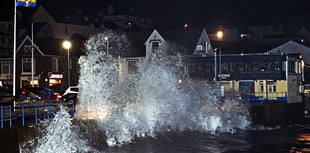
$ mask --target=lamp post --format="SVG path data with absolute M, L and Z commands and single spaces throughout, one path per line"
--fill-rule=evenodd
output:
M 219 49 L 219 81 L 220 81 L 222 76 L 221 75 L 221 66 L 222 60 L 221 62 L 222 59 L 221 54 L 221 50 L 219 47 L 218 51 Z M 223 31 L 219 30 L 216 35 L 218 40 L 221 41 L 223 41 L 223 37 L 224 35 Z
M 104 38 L 106 42 L 106 46 L 107 56 L 109 52 L 109 46 L 107 45 L 109 45 L 108 41 L 108 37 L 107 36 Z
M 63 48 L 67 49 L 68 54 L 67 58 L 69 59 L 67 59 L 68 65 L 68 69 L 67 67 L 68 72 L 67 76 L 68 74 L 68 88 L 70 85 L 70 54 L 71 42 L 67 40 L 65 40 L 62 45 L 63 45 Z

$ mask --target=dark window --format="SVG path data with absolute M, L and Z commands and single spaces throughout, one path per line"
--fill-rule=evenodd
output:
M 31 58 L 23 58 L 22 61 L 22 73 L 31 73 Z
M 252 64 L 252 71 L 255 72 L 260 71 L 260 63 L 256 61 L 253 61 Z
M 155 41 L 157 42 L 152 42 L 152 51 L 155 52 L 159 49 L 159 42 Z
M 237 63 L 235 62 L 231 62 L 230 67 L 230 71 L 233 72 L 237 70 Z
M 128 72 L 131 73 L 137 73 L 138 72 L 137 61 L 131 60 L 129 61 L 128 62 Z
M 244 68 L 245 66 L 243 62 L 238 62 L 238 63 L 237 67 L 239 72 L 244 72 Z
M 296 72 L 295 69 L 295 63 L 293 61 L 289 61 L 288 64 L 288 71 L 291 72 L 295 73 Z
M 229 62 L 226 62 L 222 63 L 222 71 L 225 73 L 229 72 Z

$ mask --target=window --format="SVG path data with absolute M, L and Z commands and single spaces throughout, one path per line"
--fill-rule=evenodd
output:
M 54 72 L 58 72 L 59 71 L 58 62 L 58 58 L 53 58 L 52 61 L 52 71 Z
M 260 63 L 256 61 L 253 61 L 252 64 L 252 71 L 255 72 L 260 71 Z
M 24 53 L 31 53 L 31 45 L 24 45 Z
M 1 76 L 7 76 L 11 73 L 12 63 L 11 61 L 2 61 L 1 64 Z
M 268 85 L 268 89 L 270 93 L 271 92 L 273 91 L 272 88 L 273 90 L 273 85 Z
M 251 66 L 252 68 L 251 62 L 245 62 L 244 67 L 244 72 L 251 72 Z
M 243 62 L 238 62 L 237 65 L 238 63 L 237 67 L 237 71 L 242 72 L 244 72 L 244 66 L 245 66 Z
M 23 58 L 22 61 L 22 73 L 25 73 L 23 74 L 27 73 L 26 74 L 31 73 L 31 64 L 32 66 L 31 62 L 31 58 Z M 34 61 L 34 66 L 35 64 L 35 59 Z M 34 71 L 35 73 L 35 68 Z
M 260 88 L 260 92 L 264 92 L 264 82 L 263 81 L 259 81 Z
M 152 43 L 152 50 L 153 54 L 155 52 L 159 49 L 159 42 L 157 41 L 153 42 Z
M 202 45 L 197 45 L 197 50 L 199 51 L 203 50 L 203 49 Z
M 295 73 L 295 63 L 293 61 L 289 61 L 288 64 L 288 71 L 291 72 Z
M 129 60 L 128 63 L 128 73 L 137 73 L 138 72 L 138 68 L 136 64 L 138 62 L 134 60 Z
M 229 63 L 227 62 L 223 62 L 221 65 L 221 69 L 224 73 L 228 73 L 229 71 Z
M 237 70 L 237 63 L 235 62 L 231 62 L 230 65 L 230 71 L 233 72 Z

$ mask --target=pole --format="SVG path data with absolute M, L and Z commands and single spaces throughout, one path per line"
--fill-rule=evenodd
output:
M 221 60 L 222 62 L 221 55 L 222 57 L 221 53 L 221 49 L 219 49 L 219 80 L 220 82 L 222 77 L 221 74 Z
M 107 41 L 107 56 L 109 53 L 109 47 L 108 38 Z
M 216 50 L 215 48 L 214 57 L 214 81 L 218 80 L 217 79 L 217 56 L 216 58 L 217 54 L 216 56 Z
M 34 45 L 33 38 L 33 21 L 31 25 L 32 37 L 31 35 L 32 39 L 31 52 L 32 52 L 31 65 L 32 81 L 31 79 L 32 85 L 33 88 L 34 86 L 34 54 L 33 49 Z
M 16 84 L 16 12 L 17 14 L 16 0 L 14 0 L 14 35 L 13 50 L 13 96 L 15 96 Z M 14 107 L 15 105 L 15 100 L 14 102 Z
M 71 50 L 68 48 L 68 88 L 70 85 L 70 56 L 69 58 L 70 54 L 69 51 Z

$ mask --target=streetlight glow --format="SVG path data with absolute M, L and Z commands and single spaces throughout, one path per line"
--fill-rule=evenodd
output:
M 71 47 L 71 42 L 67 40 L 66 39 L 63 43 L 63 48 L 67 49 L 68 51 Z
M 62 45 L 63 45 L 63 48 L 66 49 L 67 49 L 68 54 L 67 58 L 68 56 L 67 63 L 68 61 L 67 65 L 68 63 L 68 69 L 67 67 L 68 71 L 68 75 L 67 73 L 68 77 L 68 88 L 70 85 L 70 52 L 69 54 L 71 46 L 71 42 L 67 40 L 65 40 Z
M 224 31 L 218 31 L 216 35 L 218 39 L 219 40 L 223 40 L 224 33 L 222 32 Z

